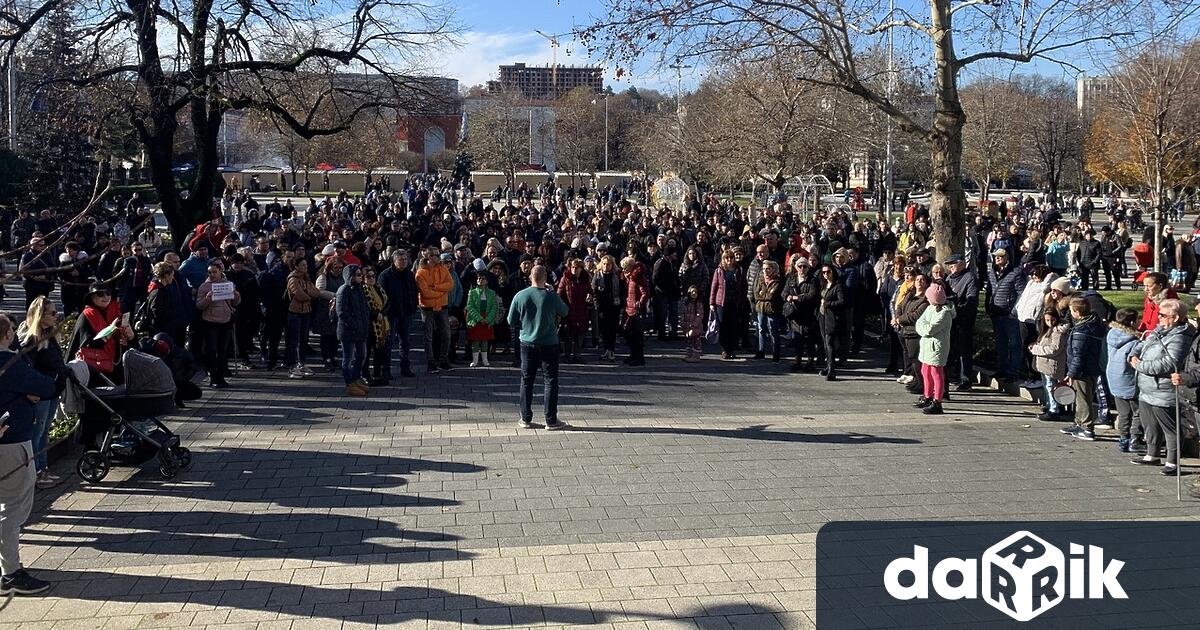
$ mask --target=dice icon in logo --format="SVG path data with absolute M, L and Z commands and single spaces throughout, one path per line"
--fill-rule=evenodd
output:
M 1065 557 L 1062 551 L 1043 539 L 1027 531 L 1018 531 L 987 549 L 982 556 L 982 581 L 983 599 L 991 605 L 1016 620 L 1023 622 L 1033 619 L 1061 602 L 1065 595 Z

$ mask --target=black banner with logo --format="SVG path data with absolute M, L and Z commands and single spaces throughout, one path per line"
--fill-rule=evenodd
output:
M 816 624 L 820 630 L 887 628 L 1088 628 L 1200 628 L 1200 522 L 1168 522 L 1063 521 L 1059 522 L 833 522 L 822 527 L 817 536 Z

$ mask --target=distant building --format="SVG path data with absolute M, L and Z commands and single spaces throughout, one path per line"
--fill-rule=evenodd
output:
M 1115 89 L 1115 80 L 1111 77 L 1090 77 L 1081 73 L 1076 80 L 1076 92 L 1077 110 L 1080 115 L 1086 119 L 1092 118 L 1101 105 L 1113 97 L 1113 93 Z
M 459 87 L 458 80 L 451 78 L 430 76 L 426 77 L 410 77 L 405 84 L 405 91 L 401 91 L 397 127 L 397 139 L 401 141 L 406 149 L 422 157 L 422 167 L 427 169 L 429 158 L 440 151 L 456 149 L 461 132 L 462 101 L 458 93 Z
M 510 65 L 500 65 L 498 80 L 488 81 L 488 91 L 494 94 L 508 90 L 516 90 L 527 98 L 534 100 L 553 100 L 578 87 L 585 87 L 597 93 L 603 91 L 603 68 L 596 66 L 527 66 L 524 62 Z

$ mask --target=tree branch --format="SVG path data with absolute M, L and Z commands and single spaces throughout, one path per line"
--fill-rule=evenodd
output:
M 955 61 L 956 69 L 960 69 L 973 63 L 984 60 L 1006 60 L 1021 63 L 1026 63 L 1036 58 L 1042 58 L 1055 61 L 1047 55 L 1055 51 L 1074 47 L 1089 43 L 1103 41 L 1111 41 L 1121 37 L 1132 35 L 1132 32 L 1116 32 L 1103 35 L 1092 36 L 1066 43 L 1035 50 L 1018 53 L 1003 51 L 986 51 L 970 55 Z

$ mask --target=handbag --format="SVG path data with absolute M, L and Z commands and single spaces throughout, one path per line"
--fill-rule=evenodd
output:
M 712 344 L 718 343 L 719 339 L 719 326 L 720 326 L 716 312 L 713 309 L 710 313 L 708 322 L 704 338 L 707 343 Z
M 115 367 L 114 360 L 111 354 L 102 349 L 90 348 L 80 348 L 77 354 L 77 357 L 104 374 L 108 374 L 112 373 Z

